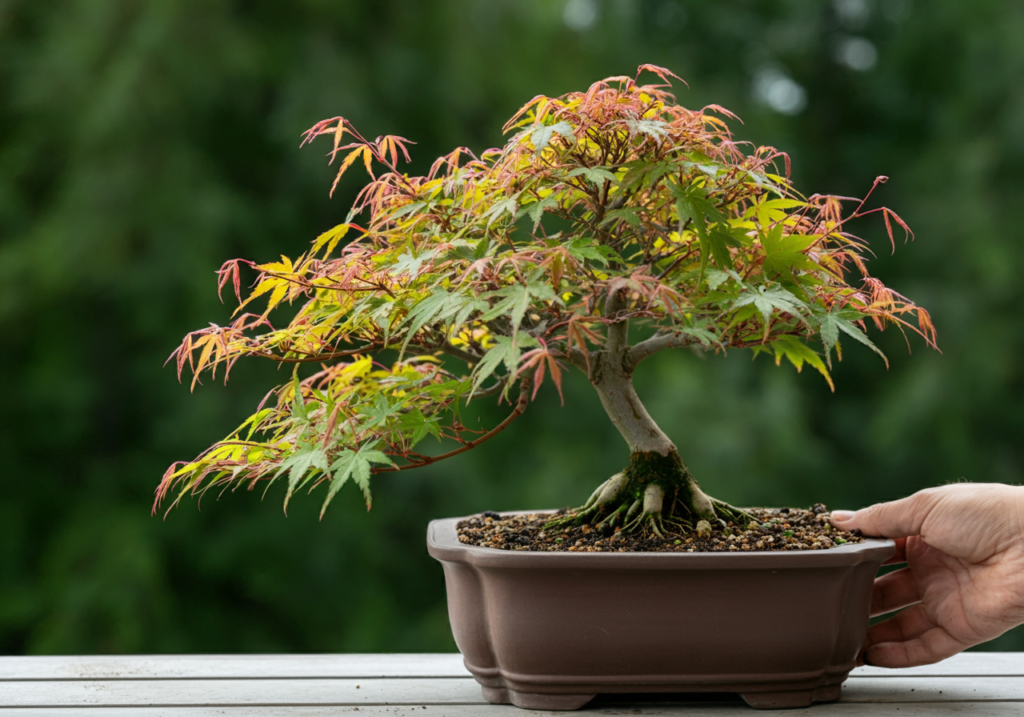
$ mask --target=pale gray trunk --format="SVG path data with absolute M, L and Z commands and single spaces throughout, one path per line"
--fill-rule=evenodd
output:
M 626 514 L 626 529 L 640 521 L 660 537 L 666 510 L 671 515 L 679 503 L 690 515 L 707 520 L 717 519 L 713 501 L 699 487 L 679 458 L 676 447 L 650 416 L 632 385 L 632 370 L 638 361 L 662 348 L 667 348 L 672 342 L 645 342 L 643 350 L 631 353 L 628 341 L 628 321 L 624 296 L 628 286 L 624 280 L 616 280 L 609 286 L 605 304 L 606 340 L 602 349 L 590 355 L 588 362 L 582 353 L 574 363 L 587 371 L 609 418 L 628 444 L 631 453 L 630 466 L 634 465 L 635 454 L 659 454 L 676 458 L 669 471 L 678 475 L 659 476 L 654 479 L 648 475 L 630 477 L 629 469 L 612 477 L 596 490 L 579 515 L 600 514 L 604 508 L 620 504 L 602 523 L 613 525 L 628 501 L 633 500 Z M 634 480 L 643 482 L 641 495 L 628 485 Z M 665 480 L 672 491 L 669 497 L 666 493 Z M 670 506 L 665 505 L 665 498 L 670 497 Z
M 626 441 L 631 452 L 655 452 L 665 456 L 676 450 L 675 446 L 653 420 L 640 400 L 633 387 L 631 377 L 625 373 L 621 365 L 621 357 L 602 352 L 598 359 L 600 365 L 595 367 L 594 384 L 603 406 L 612 422 Z

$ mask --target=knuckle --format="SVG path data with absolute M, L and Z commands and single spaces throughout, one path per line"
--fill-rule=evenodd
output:
M 916 499 L 920 502 L 932 502 L 942 497 L 944 493 L 947 493 L 951 488 L 955 490 L 956 486 L 941 486 L 939 487 L 931 487 L 920 490 L 911 497 Z

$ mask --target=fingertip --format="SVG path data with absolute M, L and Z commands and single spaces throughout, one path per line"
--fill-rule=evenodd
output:
M 866 646 L 862 651 L 861 659 L 863 659 L 865 665 L 873 667 L 891 668 L 895 666 L 892 660 L 891 648 L 891 643 L 874 643 Z
M 835 510 L 830 513 L 830 519 L 833 524 L 846 523 L 853 519 L 855 512 L 847 510 Z
M 905 641 L 881 642 L 872 645 L 864 651 L 865 665 L 890 669 L 897 669 L 913 667 L 930 663 L 935 661 L 935 659 L 924 656 L 920 648 L 922 641 L 920 637 Z

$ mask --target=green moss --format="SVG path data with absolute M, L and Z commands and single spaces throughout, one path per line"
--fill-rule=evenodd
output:
M 624 472 L 627 478 L 626 493 L 636 498 L 641 498 L 645 489 L 652 484 L 659 485 L 664 489 L 666 496 L 671 496 L 681 489 L 688 492 L 692 479 L 687 468 L 675 450 L 666 455 L 655 452 L 635 452 L 630 455 L 630 462 Z

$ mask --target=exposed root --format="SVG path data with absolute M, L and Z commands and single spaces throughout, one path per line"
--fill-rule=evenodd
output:
M 664 539 L 665 526 L 663 514 L 665 491 L 660 485 L 652 484 L 646 487 L 643 496 L 642 512 L 622 529 L 628 533 L 638 529 L 652 532 L 659 538 Z
M 628 513 L 627 506 L 623 503 L 618 506 L 615 510 L 597 524 L 598 527 L 606 525 L 610 527 L 614 528 L 619 519 L 624 513 Z
M 717 499 L 711 498 L 715 511 L 720 520 L 724 523 L 731 522 L 745 529 L 756 523 L 756 519 L 748 512 Z
M 647 486 L 644 492 L 643 507 L 644 513 L 651 514 L 661 514 L 664 502 L 665 490 L 660 485 L 652 484 Z
M 614 475 L 599 486 L 581 508 L 569 511 L 566 515 L 551 521 L 545 525 L 545 529 L 555 528 L 570 524 L 581 524 L 599 516 L 608 508 L 615 508 L 613 513 L 600 522 L 603 523 L 619 513 L 619 507 L 626 511 L 626 505 L 618 505 L 626 484 L 626 479 L 624 474 L 620 472 Z
M 636 499 L 632 504 L 627 512 L 624 520 L 628 523 L 640 508 L 642 504 L 640 499 Z
M 652 533 L 661 539 L 665 539 L 665 535 L 668 531 L 666 527 L 667 522 L 660 513 L 650 513 L 645 511 L 638 516 L 630 523 L 623 527 L 623 532 L 631 533 L 639 530 L 644 533 L 648 532 Z
M 710 511 L 697 512 L 680 499 L 679 492 L 667 499 L 663 487 L 654 484 L 647 486 L 641 496 L 630 501 L 632 494 L 625 490 L 624 482 L 617 481 L 618 474 L 600 486 L 585 504 L 546 524 L 545 529 L 588 523 L 599 529 L 617 529 L 628 534 L 639 532 L 656 536 L 661 540 L 674 535 L 681 536 L 693 532 L 698 522 L 705 522 L 709 516 L 713 522 L 723 526 L 730 522 L 743 529 L 756 522 L 752 515 L 723 501 L 698 493 L 706 501 L 694 501 L 703 508 L 709 505 Z
M 587 501 L 582 508 L 584 510 L 591 508 L 592 506 L 596 504 L 597 500 L 605 486 L 607 485 L 608 481 L 606 481 L 599 486 L 591 495 Z
M 586 523 L 603 530 L 615 529 L 628 533 L 640 532 L 652 534 L 660 538 L 692 532 L 699 522 L 717 523 L 724 526 L 729 522 L 745 529 L 755 520 L 749 513 L 703 493 L 677 455 L 633 454 L 629 467 L 606 480 L 593 492 L 584 505 L 552 520 L 545 525 L 545 529 Z

